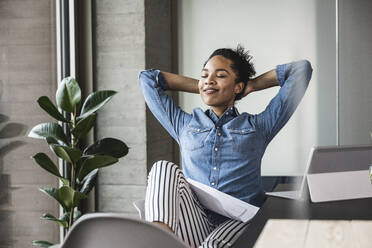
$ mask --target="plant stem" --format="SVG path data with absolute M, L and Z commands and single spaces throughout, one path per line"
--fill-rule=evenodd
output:
M 71 172 L 71 186 L 75 191 L 76 179 L 75 177 L 76 173 L 76 166 L 73 162 L 71 166 L 72 167 Z M 76 108 L 75 106 L 72 118 L 72 129 L 74 129 L 76 125 Z M 71 136 L 71 140 L 72 148 L 75 148 L 76 146 L 76 140 L 74 135 L 70 131 Z
M 69 227 L 70 229 L 73 223 L 73 218 L 74 208 L 72 208 L 70 212 L 69 220 L 69 224 L 67 230 L 68 232 L 69 229 Z
M 71 166 L 71 188 L 74 190 L 76 190 L 76 177 L 75 179 L 76 171 L 76 167 L 75 163 L 72 163 Z M 69 223 L 69 228 L 72 226 L 73 222 L 74 207 L 70 210 Z M 74 129 L 76 124 L 76 106 L 72 117 L 72 129 Z M 72 148 L 75 148 L 76 146 L 76 141 L 74 136 L 71 131 L 70 133 L 71 135 L 71 140 Z
M 76 106 L 73 114 L 72 123 L 72 129 L 74 129 L 76 124 Z M 75 148 L 76 144 L 76 141 L 74 136 L 71 132 L 71 143 L 73 148 Z
M 75 190 L 75 184 L 76 186 L 75 180 L 76 182 L 75 173 L 75 167 L 76 167 L 74 163 L 72 163 L 71 166 L 71 188 Z

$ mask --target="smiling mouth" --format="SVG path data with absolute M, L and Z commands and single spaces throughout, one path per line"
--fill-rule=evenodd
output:
M 218 90 L 213 88 L 208 88 L 203 90 L 204 93 L 210 95 L 208 94 L 213 94 L 217 92 L 218 92 Z

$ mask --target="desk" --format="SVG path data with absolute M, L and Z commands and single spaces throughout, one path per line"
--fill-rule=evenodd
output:
M 312 203 L 308 200 L 304 201 L 297 201 L 269 196 L 257 214 L 252 220 L 250 225 L 246 229 L 243 234 L 239 237 L 234 246 L 237 248 L 246 248 L 253 247 L 268 219 L 309 219 L 332 220 L 372 220 L 372 198 L 352 200 L 341 201 L 322 203 Z

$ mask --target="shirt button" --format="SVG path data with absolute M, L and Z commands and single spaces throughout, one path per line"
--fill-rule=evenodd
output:
M 215 185 L 215 183 L 213 182 L 211 182 L 211 185 Z
M 230 114 L 228 113 L 230 112 L 226 112 L 226 115 Z
M 213 170 L 217 170 L 217 167 L 213 167 Z
M 217 152 L 218 150 L 217 146 L 216 148 L 213 149 Z
M 216 129 L 219 129 L 221 127 L 217 126 Z
M 218 133 L 218 136 L 221 136 L 221 133 Z

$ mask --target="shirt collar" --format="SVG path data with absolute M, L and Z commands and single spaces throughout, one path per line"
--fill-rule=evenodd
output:
M 206 114 L 215 124 L 215 125 L 219 124 L 222 125 L 228 122 L 239 115 L 239 113 L 236 107 L 234 106 L 230 106 L 232 107 L 227 108 L 220 118 L 218 118 L 216 114 L 210 109 L 206 110 Z

